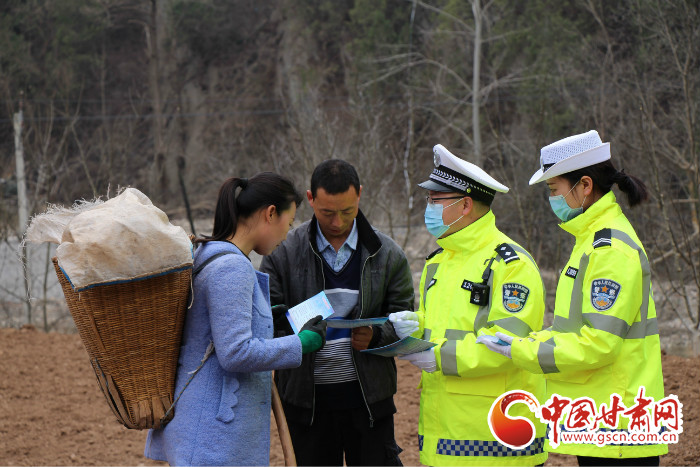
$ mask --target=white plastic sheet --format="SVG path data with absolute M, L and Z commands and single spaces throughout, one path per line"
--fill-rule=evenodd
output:
M 49 242 L 59 243 L 56 252 L 59 264 L 76 290 L 81 290 L 91 286 L 147 277 L 173 269 L 192 265 L 192 244 L 186 232 L 180 227 L 170 224 L 166 214 L 155 206 L 141 191 L 128 187 L 119 195 L 105 202 L 79 203 L 70 208 L 52 207 L 44 214 L 34 217 L 27 231 L 26 240 L 34 243 Z

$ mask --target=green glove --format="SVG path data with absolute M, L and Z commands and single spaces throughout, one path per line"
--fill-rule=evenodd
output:
M 302 345 L 302 355 L 310 352 L 314 352 L 322 348 L 325 343 L 325 337 L 327 324 L 319 314 L 305 323 L 298 335 Z
M 298 336 L 301 342 L 302 346 L 302 354 L 304 354 L 317 351 L 321 348 L 323 343 L 322 339 L 320 335 L 312 331 L 308 330 L 304 330 L 299 332 Z

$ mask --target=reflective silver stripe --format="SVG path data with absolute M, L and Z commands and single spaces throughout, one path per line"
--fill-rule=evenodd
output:
M 442 373 L 445 375 L 459 376 L 457 369 L 457 363 L 456 352 L 457 340 L 448 340 L 440 347 L 441 365 Z
M 583 254 L 579 264 L 579 271 L 574 281 L 571 296 L 569 308 L 569 317 L 565 318 L 559 315 L 555 315 L 552 326 L 553 330 L 560 332 L 572 332 L 580 335 L 580 329 L 583 324 L 582 316 L 583 286 L 583 282 L 589 259 L 589 255 Z
M 449 340 L 463 340 L 465 336 L 471 333 L 473 334 L 473 331 L 466 331 L 455 329 L 446 329 L 445 332 L 444 337 Z
M 633 323 L 626 338 L 643 338 L 649 335 L 653 335 L 658 334 L 658 326 L 656 319 L 648 320 L 648 310 L 651 287 L 650 280 L 650 265 L 647 256 L 641 247 L 626 233 L 618 230 L 611 230 L 611 236 L 616 239 L 623 242 L 638 252 L 640 263 L 642 270 L 642 303 L 640 307 L 640 312 L 641 320 L 637 323 Z
M 653 335 L 658 334 L 658 326 L 656 318 L 647 319 L 645 323 L 640 321 L 629 325 L 623 320 L 613 316 L 596 313 L 583 313 L 584 323 L 595 329 L 605 331 L 624 339 L 637 339 L 646 337 L 648 335 Z
M 553 338 L 551 338 L 544 342 L 540 343 L 538 350 L 538 362 L 544 374 L 554 373 L 558 373 L 559 371 L 555 363 L 554 353 L 554 349 L 556 345 Z
M 536 265 L 536 263 L 533 257 L 526 250 L 519 246 L 518 245 L 509 243 L 508 245 L 515 250 L 520 253 L 522 253 L 525 255 Z
M 631 327 L 623 320 L 614 316 L 597 313 L 583 313 L 583 323 L 595 329 L 608 332 L 621 338 L 625 338 L 625 337 Z
M 648 318 L 645 325 L 641 322 L 636 322 L 631 325 L 627 334 L 624 338 L 631 339 L 637 339 L 647 337 L 645 336 L 658 335 L 659 333 L 658 324 L 656 318 Z
M 539 267 L 534 259 L 526 250 L 515 244 L 509 244 L 513 249 L 527 256 L 538 271 L 539 271 Z M 543 293 L 542 296 L 542 304 L 545 309 L 546 307 L 546 292 L 544 284 L 540 276 L 540 283 L 542 286 Z
M 465 338 L 469 334 L 474 332 L 455 329 L 446 329 L 444 336 L 448 340 L 442 346 L 440 350 L 441 360 L 441 366 L 443 374 L 448 375 L 459 376 L 457 368 L 457 360 L 456 351 L 457 343 Z
M 480 307 L 475 318 L 474 325 L 475 333 L 484 327 L 486 327 L 488 323 L 488 318 L 490 311 L 491 299 L 489 299 L 489 303 L 485 306 Z M 489 285 L 491 285 L 491 281 L 489 279 Z
M 579 272 L 574 282 L 570 303 L 568 321 L 567 326 L 570 332 L 574 332 L 580 335 L 580 329 L 583 325 L 582 315 L 583 295 L 583 284 L 590 256 L 584 253 L 579 264 Z
M 423 293 L 423 304 L 424 310 L 426 307 L 426 298 L 428 287 L 434 276 L 438 268 L 439 263 L 432 263 L 427 265 Z
M 427 328 L 424 328 L 424 334 L 423 339 L 426 340 L 430 340 L 431 336 L 431 329 Z
M 509 317 L 488 322 L 489 327 L 495 325 L 507 330 L 516 335 L 522 337 L 526 337 L 533 331 L 528 324 L 518 318 L 514 317 Z

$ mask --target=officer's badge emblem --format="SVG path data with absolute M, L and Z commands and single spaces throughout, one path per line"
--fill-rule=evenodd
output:
M 514 283 L 507 283 L 502 286 L 503 294 L 502 299 L 504 307 L 507 311 L 514 313 L 521 311 L 525 305 L 530 292 L 528 288 L 520 284 Z
M 617 299 L 621 288 L 620 284 L 614 281 L 606 279 L 597 279 L 592 281 L 591 292 L 591 303 L 596 310 L 603 311 L 610 309 L 614 304 Z

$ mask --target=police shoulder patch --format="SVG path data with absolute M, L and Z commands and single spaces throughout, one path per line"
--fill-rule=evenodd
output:
M 503 243 L 498 245 L 495 250 L 499 256 L 503 259 L 505 263 L 509 263 L 512 261 L 518 260 L 520 259 L 518 255 L 513 247 L 507 243 Z
M 521 311 L 525 305 L 531 291 L 526 286 L 516 283 L 505 283 L 502 287 L 502 300 L 504 308 L 511 313 L 515 313 Z
M 596 310 L 603 311 L 610 309 L 614 304 L 618 297 L 621 289 L 621 285 L 613 280 L 605 279 L 596 279 L 592 281 L 591 288 L 591 304 Z

